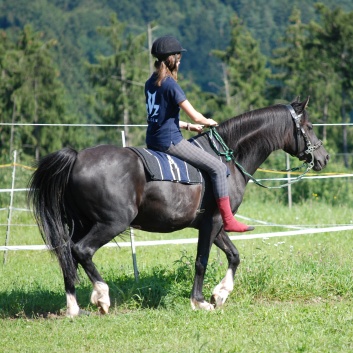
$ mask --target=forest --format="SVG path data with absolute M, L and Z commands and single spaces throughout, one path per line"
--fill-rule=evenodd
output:
M 148 51 L 153 40 L 163 34 L 174 34 L 186 49 L 180 70 L 179 81 L 193 105 L 203 113 L 221 121 L 243 112 L 277 103 L 290 102 L 298 96 L 310 98 L 309 110 L 312 123 L 350 123 L 353 118 L 353 4 L 350 0 L 331 1 L 277 0 L 182 0 L 177 2 L 130 0 L 25 0 L 9 1 L 0 0 L 0 123 L 45 124 L 53 123 L 78 124 L 145 124 L 146 118 L 143 85 L 153 69 L 153 61 Z M 20 151 L 23 159 L 37 159 L 46 154 L 67 145 L 80 149 L 97 143 L 115 143 L 116 129 L 91 129 L 88 134 L 79 133 L 74 129 L 59 127 L 0 125 L 0 157 L 3 162 L 10 160 L 12 149 Z M 349 156 L 353 146 L 352 132 L 348 126 L 321 127 L 318 134 L 330 151 L 343 154 L 343 167 L 350 168 Z M 128 144 L 133 145 L 144 145 L 144 131 L 140 128 L 139 132 L 128 134 Z

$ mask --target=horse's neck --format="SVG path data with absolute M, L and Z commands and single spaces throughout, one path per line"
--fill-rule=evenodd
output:
M 274 150 L 283 149 L 283 144 L 284 132 L 281 134 L 276 133 L 275 120 L 272 118 L 272 124 L 269 124 L 269 120 L 260 115 L 257 116 L 252 118 L 235 120 L 232 123 L 232 133 L 227 135 L 232 137 L 230 138 L 225 137 L 225 142 L 231 150 L 233 150 L 235 158 L 239 164 L 240 164 L 251 174 L 253 174 Z

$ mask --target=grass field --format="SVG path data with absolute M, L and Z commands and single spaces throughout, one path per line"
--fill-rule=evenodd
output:
M 89 302 L 91 286 L 85 274 L 81 273 L 81 282 L 78 286 L 78 299 L 80 306 L 92 314 L 71 320 L 64 317 L 65 301 L 62 278 L 56 260 L 45 251 L 27 251 L 9 252 L 6 265 L 0 265 L 0 352 L 220 352 L 353 352 L 353 252 L 352 231 L 234 241 L 240 252 L 242 262 L 236 276 L 234 291 L 223 308 L 214 312 L 192 311 L 189 302 L 193 276 L 193 264 L 197 245 L 177 245 L 137 248 L 137 259 L 140 275 L 139 283 L 135 283 L 130 248 L 107 248 L 99 250 L 94 259 L 97 266 L 110 287 L 112 306 L 109 316 L 101 316 Z M 345 206 L 331 206 L 322 202 L 314 202 L 295 206 L 290 210 L 285 206 L 275 202 L 263 204 L 251 198 L 242 204 L 239 214 L 263 221 L 280 224 L 323 226 L 338 224 L 353 224 L 353 213 Z M 213 248 L 205 283 L 204 293 L 207 299 L 226 270 L 225 257 Z M 12 226 L 10 245 L 29 244 L 43 244 L 36 227 Z M 188 230 L 171 234 L 155 234 L 136 232 L 137 240 L 197 237 L 196 231 Z M 28 213 L 15 212 L 13 224 L 33 223 Z M 285 231 L 284 227 L 262 225 L 249 221 L 257 227 L 256 232 Z M 4 244 L 5 226 L 0 228 L 0 241 Z M 0 224 L 6 223 L 6 212 L 0 212 Z

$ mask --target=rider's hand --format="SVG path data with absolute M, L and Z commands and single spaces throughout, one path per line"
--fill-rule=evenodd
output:
M 195 132 L 201 133 L 203 130 L 204 125 L 196 124 L 191 124 L 191 130 L 193 131 L 197 131 Z
M 207 119 L 207 121 L 206 125 L 209 126 L 216 126 L 219 124 L 217 122 L 212 119 Z

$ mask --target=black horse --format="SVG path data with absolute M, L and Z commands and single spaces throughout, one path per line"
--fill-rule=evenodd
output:
M 107 145 L 101 145 L 77 152 L 72 149 L 66 148 L 48 155 L 39 161 L 37 170 L 32 175 L 28 197 L 44 240 L 57 257 L 63 273 L 67 300 L 67 315 L 71 317 L 78 315 L 80 310 L 76 300 L 75 284 L 77 280 L 77 268 L 80 263 L 93 285 L 91 302 L 98 306 L 102 313 L 107 313 L 110 305 L 109 289 L 92 262 L 92 258 L 96 251 L 130 226 L 152 232 L 170 232 L 189 227 L 199 229 L 199 237 L 195 266 L 195 276 L 191 296 L 191 307 L 211 310 L 224 304 L 233 287 L 235 272 L 240 262 L 239 253 L 222 227 L 222 223 L 207 176 L 203 194 L 201 184 L 191 185 L 161 181 L 153 181 L 147 176 L 140 158 L 130 149 Z M 234 151 L 234 157 L 248 173 L 253 174 L 273 151 L 280 149 L 312 164 L 314 170 L 318 171 L 324 168 L 330 157 L 315 134 L 309 121 L 305 110 L 308 99 L 304 102 L 295 101 L 290 105 L 277 105 L 249 112 L 221 123 L 217 128 L 218 133 L 230 149 Z M 228 267 L 225 277 L 214 289 L 210 302 L 206 301 L 202 293 L 204 278 L 211 248 L 213 243 L 225 253 L 228 261 Z M 227 162 L 230 172 L 228 180 L 233 213 L 237 210 L 242 201 L 243 196 L 249 177 L 245 174 L 232 162 Z M 199 209 L 201 202 L 204 212 L 200 214 Z

